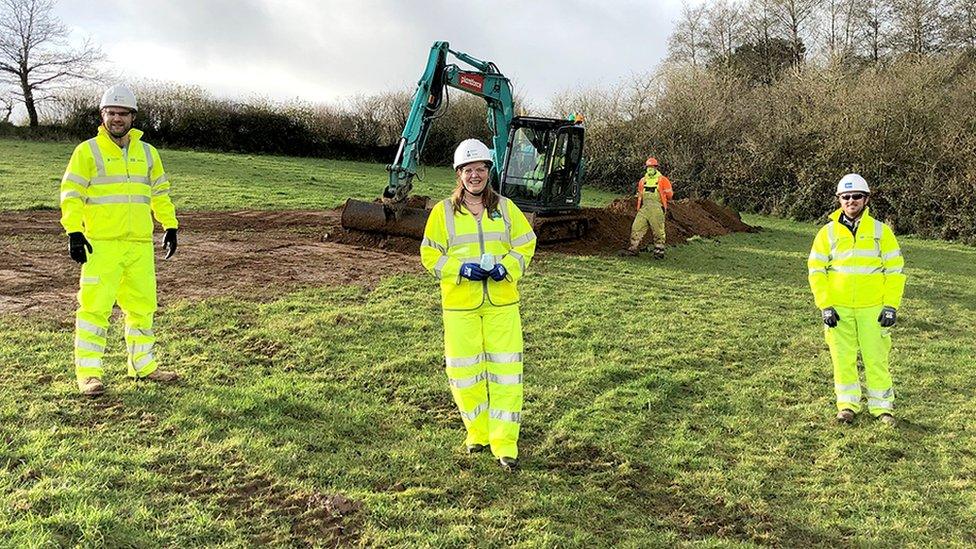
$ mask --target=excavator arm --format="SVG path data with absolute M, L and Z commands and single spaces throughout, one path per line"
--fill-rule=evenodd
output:
M 401 136 L 394 162 L 386 167 L 389 172 L 389 183 L 383 193 L 384 203 L 395 204 L 404 201 L 412 188 L 412 181 L 417 172 L 420 157 L 433 122 L 439 115 L 446 96 L 445 85 L 481 97 L 486 101 L 488 110 L 488 124 L 493 133 L 493 175 L 496 182 L 500 180 L 503 160 L 509 137 L 509 130 L 514 114 L 514 105 L 510 81 L 502 74 L 493 63 L 480 60 L 465 53 L 451 50 L 448 42 L 439 41 L 434 43 L 429 53 L 427 65 L 414 93 L 408 118 Z M 448 53 L 474 69 L 463 69 L 456 64 L 448 64 Z

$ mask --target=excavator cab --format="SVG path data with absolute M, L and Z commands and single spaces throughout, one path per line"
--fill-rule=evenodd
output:
M 538 117 L 513 117 L 499 185 L 499 193 L 513 200 L 523 212 L 537 214 L 541 216 L 560 214 L 578 210 L 581 195 L 582 157 L 584 130 L 583 126 L 573 121 Z

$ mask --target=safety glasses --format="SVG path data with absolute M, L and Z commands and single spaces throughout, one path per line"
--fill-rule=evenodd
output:
M 840 195 L 840 199 L 844 201 L 856 201 L 864 199 L 867 195 L 860 193 L 854 193 L 848 194 Z

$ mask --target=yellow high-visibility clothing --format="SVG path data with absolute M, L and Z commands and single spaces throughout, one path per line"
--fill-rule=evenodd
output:
M 808 259 L 808 278 L 818 308 L 822 309 L 832 306 L 840 306 L 857 308 L 879 305 L 899 308 L 904 290 L 905 277 L 902 271 L 904 260 L 895 236 L 889 227 L 871 217 L 866 207 L 857 228 L 857 236 L 839 222 L 840 209 L 830 214 L 830 221 L 818 232 Z
M 129 375 L 143 378 L 155 371 L 153 317 L 157 304 L 153 240 L 153 216 L 167 229 L 179 227 L 170 195 L 171 186 L 156 149 L 141 140 L 143 132 L 131 128 L 127 145 L 123 150 L 112 140 L 104 126 L 100 126 L 97 136 L 82 143 L 75 148 L 61 183 L 61 223 L 67 233 L 83 232 L 93 247 L 81 269 L 75 336 L 75 367 L 78 378 L 101 377 L 103 372 L 102 360 L 112 307 L 117 301 L 125 316 Z
M 904 260 L 895 236 L 888 226 L 872 218 L 866 208 L 862 214 L 854 234 L 838 220 L 843 212 L 839 209 L 830 215 L 830 221 L 817 233 L 808 260 L 808 277 L 817 308 L 835 307 L 840 318 L 836 328 L 825 327 L 825 339 L 829 347 L 834 368 L 835 395 L 838 409 L 850 409 L 856 412 L 861 410 L 861 392 L 857 369 L 857 360 L 859 352 L 864 366 L 869 412 L 875 416 L 893 411 L 894 394 L 888 359 L 891 346 L 890 328 L 881 328 L 878 318 L 884 305 L 899 308 L 905 287 Z
M 80 378 L 95 377 L 101 378 L 103 374 L 102 359 L 107 342 L 106 338 L 113 306 L 116 300 L 125 316 L 125 338 L 127 346 L 129 376 L 145 377 L 157 369 L 153 351 L 155 340 L 153 329 L 153 316 L 157 306 L 156 283 L 154 265 L 154 245 L 150 242 L 91 240 L 92 252 L 81 268 L 80 289 L 78 295 L 79 307 L 76 313 L 75 348 L 75 362 L 76 376 Z
M 891 346 L 891 328 L 882 328 L 877 320 L 883 306 L 860 308 L 835 307 L 840 318 L 836 328 L 825 328 L 824 333 L 830 352 L 833 365 L 835 397 L 838 411 L 846 408 L 858 413 L 861 409 L 862 396 L 857 367 L 857 358 L 860 351 L 864 369 L 868 409 L 873 416 L 892 412 L 894 405 L 894 392 L 888 357 Z
M 666 243 L 665 220 L 665 214 L 661 204 L 658 200 L 649 200 L 644 203 L 642 208 L 638 211 L 632 224 L 629 249 L 636 250 L 640 247 L 641 242 L 648 231 L 651 230 L 653 237 L 653 241 L 655 248 L 664 248 Z
M 666 241 L 665 212 L 668 202 L 674 194 L 669 179 L 655 170 L 648 168 L 644 177 L 638 181 L 637 190 L 637 206 L 638 210 L 632 225 L 629 249 L 637 251 L 648 230 L 652 232 L 655 249 L 664 249 Z
M 443 309 L 448 310 L 474 310 L 486 301 L 499 306 L 517 303 L 519 299 L 517 285 L 534 253 L 536 237 L 526 217 L 511 200 L 501 196 L 497 212 L 484 212 L 480 222 L 468 212 L 454 213 L 449 198 L 435 205 L 429 215 L 420 251 L 423 266 L 440 280 Z M 487 283 L 471 281 L 460 277 L 461 265 L 468 262 L 479 263 L 484 253 L 493 254 L 496 263 L 501 263 L 509 274 L 504 281 Z
M 518 302 L 517 282 L 523 275 L 535 251 L 536 237 L 524 215 L 510 200 L 501 197 L 498 211 L 492 215 L 485 211 L 480 220 L 466 210 L 455 214 L 449 199 L 436 204 L 429 216 L 420 252 L 422 264 L 440 281 L 444 321 L 446 375 L 467 431 L 465 444 L 489 444 L 495 457 L 517 457 L 523 398 L 523 344 Z M 471 281 L 460 276 L 461 264 L 470 262 L 480 263 L 482 254 L 494 255 L 494 261 L 503 265 L 508 274 L 504 280 Z
M 60 185 L 61 223 L 66 233 L 83 232 L 89 240 L 117 240 L 151 242 L 153 231 L 152 213 L 164 229 L 179 228 L 170 194 L 170 184 L 156 148 L 140 140 L 144 132 L 133 128 L 129 132 L 130 140 L 125 149 L 120 148 L 110 137 L 104 126 L 99 126 L 98 135 L 78 145 L 72 155 Z
M 494 456 L 517 458 L 523 398 L 523 345 L 521 324 L 518 305 L 496 306 L 487 303 L 472 311 L 443 311 L 446 372 L 452 394 L 466 428 L 465 444 L 488 444 Z

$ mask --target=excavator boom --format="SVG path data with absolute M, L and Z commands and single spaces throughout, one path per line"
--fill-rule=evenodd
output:
M 429 54 L 427 64 L 412 99 L 410 111 L 400 139 L 393 163 L 387 166 L 389 179 L 380 201 L 371 203 L 349 199 L 343 210 L 341 225 L 348 229 L 422 238 L 427 212 L 406 204 L 419 164 L 419 160 L 434 120 L 442 114 L 448 87 L 482 97 L 487 105 L 487 123 L 492 132 L 492 185 L 534 218 L 548 217 L 537 224 L 559 225 L 553 216 L 579 209 L 579 187 L 582 171 L 582 127 L 578 122 L 555 119 L 515 117 L 511 83 L 492 62 L 484 61 L 462 52 L 451 50 L 447 42 L 434 42 Z M 586 222 L 576 219 L 568 230 L 545 231 L 574 238 L 586 230 Z M 469 67 L 448 64 L 448 54 Z M 519 150 L 513 150 L 513 140 L 518 140 Z M 524 170 L 527 163 L 534 165 L 530 171 Z M 519 173 L 510 173 L 510 166 Z

